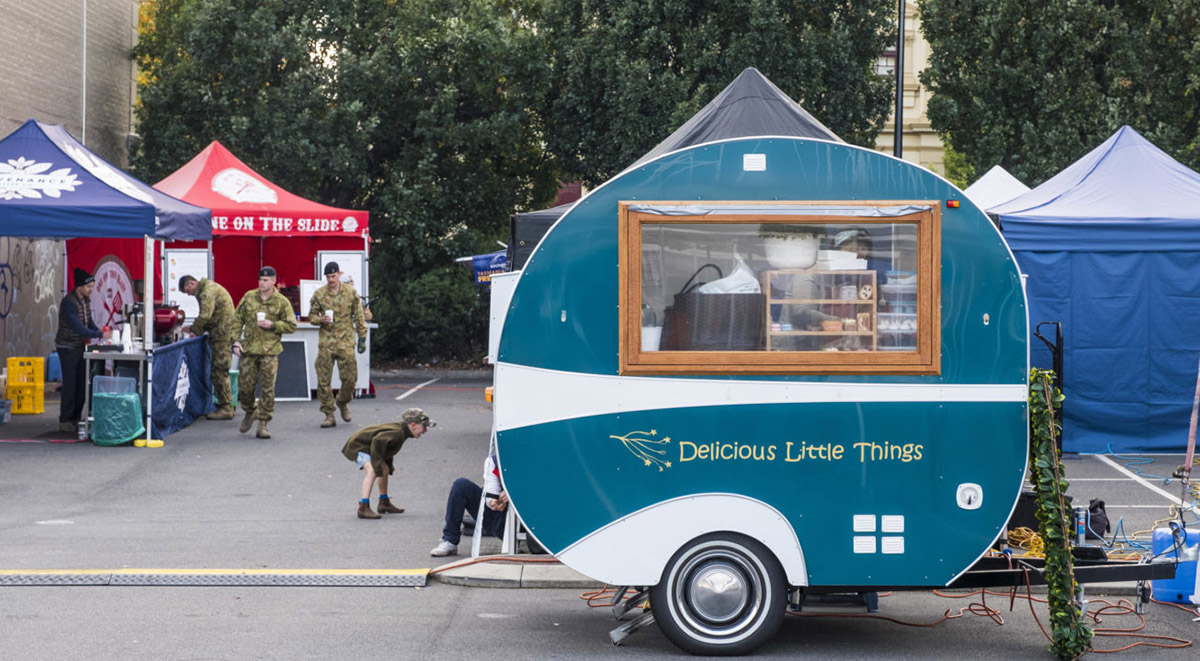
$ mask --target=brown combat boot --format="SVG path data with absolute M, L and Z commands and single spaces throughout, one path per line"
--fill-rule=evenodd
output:
M 213 412 L 206 415 L 206 418 L 210 420 L 230 420 L 234 418 L 234 410 L 229 407 L 222 407 Z
M 348 404 L 338 403 L 337 405 L 341 415 L 342 419 L 346 422 L 351 422 L 352 418 L 350 412 L 348 408 Z M 330 418 L 332 419 L 332 414 L 330 414 Z
M 399 514 L 405 512 L 404 508 L 399 508 L 393 505 L 392 504 L 389 499 L 379 499 L 376 510 L 381 514 L 387 513 L 390 514 Z
M 247 412 L 244 418 L 239 427 L 239 433 L 245 433 L 249 430 L 253 423 L 253 413 Z
M 322 428 L 328 428 L 336 426 L 336 421 L 334 416 L 332 412 L 328 412 L 323 422 L 321 422 L 319 426 Z
M 267 439 L 272 438 L 268 428 L 268 424 L 266 420 L 259 420 L 256 435 L 257 438 Z
M 365 504 L 360 502 L 358 507 L 357 516 L 361 519 L 378 519 L 382 518 L 381 515 L 371 510 L 369 504 Z

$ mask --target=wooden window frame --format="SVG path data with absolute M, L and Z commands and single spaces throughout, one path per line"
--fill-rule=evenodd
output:
M 630 206 L 686 206 L 696 201 L 620 201 L 619 206 L 619 333 L 620 375 L 932 375 L 940 373 L 940 302 L 941 262 L 940 203 L 933 200 L 899 201 L 895 200 L 861 201 L 705 201 L 704 205 L 859 206 L 864 208 L 914 206 L 921 210 L 895 217 L 883 217 L 810 214 L 764 215 L 715 213 L 699 216 L 668 216 L 630 210 Z M 914 224 L 917 228 L 917 338 L 915 351 L 836 352 L 824 351 L 641 351 L 642 225 L 707 224 L 748 223 L 868 225 Z

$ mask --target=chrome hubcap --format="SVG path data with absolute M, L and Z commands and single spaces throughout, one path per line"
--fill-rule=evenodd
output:
M 696 613 L 700 618 L 714 624 L 724 624 L 738 617 L 746 607 L 750 595 L 740 572 L 734 567 L 725 562 L 714 562 L 696 571 L 691 577 L 687 590 Z

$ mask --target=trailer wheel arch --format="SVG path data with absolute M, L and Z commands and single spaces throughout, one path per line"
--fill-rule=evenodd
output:
M 614 585 L 655 585 L 659 582 L 667 565 L 675 554 L 698 538 L 711 533 L 739 534 L 758 541 L 772 554 L 784 573 L 788 586 L 807 586 L 808 580 L 803 548 L 787 518 L 769 503 L 742 495 L 727 493 L 705 493 L 679 497 L 659 502 L 623 517 L 583 537 L 556 554 L 564 564 L 594 579 Z

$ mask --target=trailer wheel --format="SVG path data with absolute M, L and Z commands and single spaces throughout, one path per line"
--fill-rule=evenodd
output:
M 786 584 L 783 571 L 774 555 L 762 544 L 743 535 L 731 533 L 713 533 L 697 538 L 676 552 L 665 568 L 660 582 L 650 590 L 650 605 L 659 627 L 670 640 L 683 650 L 697 655 L 737 655 L 749 653 L 774 635 L 782 621 L 786 607 Z

